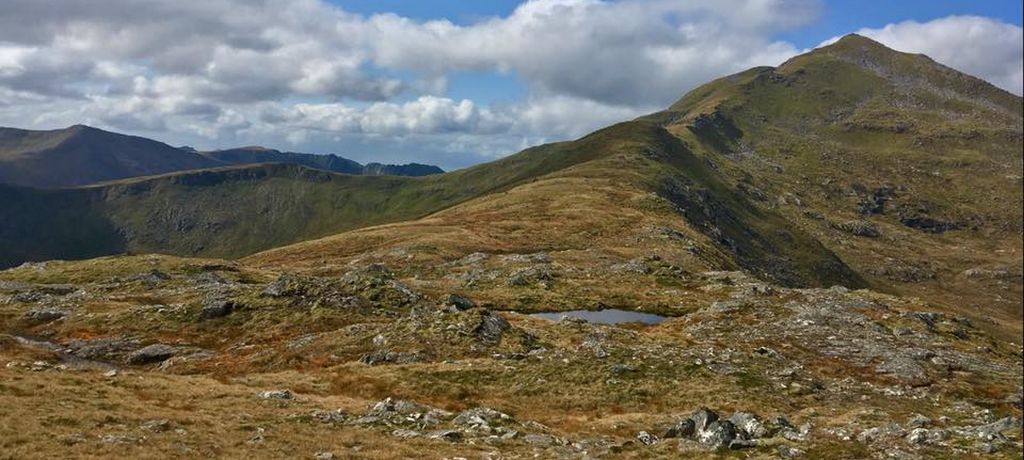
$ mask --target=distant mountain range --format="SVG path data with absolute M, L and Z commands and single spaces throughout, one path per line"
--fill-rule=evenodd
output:
M 391 165 L 372 163 L 365 165 L 339 156 L 286 152 L 260 147 L 246 147 L 224 150 L 202 152 L 186 147 L 177 148 L 151 139 L 110 132 L 83 125 L 76 125 L 65 129 L 42 131 L 0 127 L 0 183 L 39 188 L 57 188 L 72 187 L 113 180 L 235 165 L 263 163 L 291 163 L 345 174 L 415 176 L 443 173 L 442 169 L 435 166 L 419 164 Z

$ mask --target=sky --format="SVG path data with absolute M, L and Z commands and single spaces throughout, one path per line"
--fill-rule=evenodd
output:
M 338 154 L 361 162 L 428 163 L 452 169 L 492 160 L 535 144 L 575 138 L 606 125 L 662 109 L 702 82 L 759 65 L 773 65 L 848 33 L 860 33 L 901 51 L 920 53 L 1021 96 L 1024 91 L 1024 42 L 1021 1 L 981 0 L 826 1 L 822 0 L 417 0 L 4 0 L 0 22 L 0 126 L 52 130 L 80 123 L 206 150 L 256 144 L 287 151 Z

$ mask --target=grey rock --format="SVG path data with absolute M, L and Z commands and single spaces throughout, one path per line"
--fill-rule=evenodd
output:
M 636 439 L 641 443 L 645 445 L 653 445 L 659 441 L 658 437 L 646 431 L 641 431 L 636 435 Z
M 417 352 L 403 352 L 383 350 L 377 350 L 364 355 L 360 358 L 360 362 L 370 365 L 393 364 L 405 364 L 419 362 L 424 360 L 423 356 Z
M 468 427 L 476 427 L 491 426 L 502 422 L 511 421 L 511 416 L 493 409 L 484 407 L 479 407 L 466 410 L 457 415 L 452 421 L 453 425 Z
M 610 268 L 613 272 L 624 273 L 647 274 L 651 272 L 651 268 L 647 264 L 645 260 L 641 258 L 635 258 L 623 263 L 612 265 Z
M 38 323 L 53 322 L 66 316 L 68 312 L 54 308 L 43 308 L 41 309 L 33 309 L 25 313 L 25 318 L 32 322 Z
M 968 428 L 960 430 L 963 433 L 985 441 L 1002 440 L 1006 439 L 1003 432 L 1020 426 L 1021 420 L 1013 416 L 1003 418 L 991 423 Z
M 335 425 L 338 424 L 343 424 L 349 420 L 350 416 L 347 412 L 341 409 L 334 410 L 319 410 L 312 412 L 311 416 L 322 423 Z
M 332 452 L 328 451 L 321 451 L 317 452 L 313 455 L 314 460 L 334 460 L 338 457 Z
M 877 225 L 869 221 L 861 220 L 852 220 L 836 225 L 836 228 L 856 236 L 867 237 L 873 238 L 882 235 Z
M 137 365 L 157 363 L 170 359 L 178 353 L 178 349 L 172 346 L 163 344 L 153 344 L 135 351 L 128 355 L 127 360 L 127 364 Z
M 283 400 L 290 400 L 294 398 L 293 394 L 290 390 L 286 389 L 279 389 L 277 390 L 269 390 L 261 392 L 257 395 L 260 399 Z
M 164 419 L 155 419 L 146 421 L 141 424 L 141 428 L 151 431 L 156 432 L 165 432 L 170 430 L 174 425 L 170 420 Z
M 406 439 L 413 438 L 421 436 L 421 433 L 418 431 L 406 429 L 396 429 L 391 432 L 391 435 L 397 437 Z
M 735 427 L 732 423 L 728 421 L 717 420 L 709 423 L 705 429 L 697 431 L 696 437 L 698 441 L 707 446 L 714 448 L 726 447 L 736 438 L 737 434 Z
M 203 272 L 192 277 L 193 281 L 200 284 L 213 285 L 217 285 L 230 284 L 229 281 L 224 278 L 215 272 Z
M 453 442 L 457 441 L 462 439 L 463 433 L 457 430 L 439 430 L 429 434 L 428 437 L 432 439 L 441 439 Z
M 531 433 L 524 436 L 523 441 L 531 445 L 541 447 L 547 447 L 553 445 L 555 441 L 554 437 L 546 434 Z
M 484 311 L 481 315 L 479 324 L 476 327 L 473 332 L 480 341 L 489 344 L 495 344 L 499 342 L 504 332 L 512 326 L 501 316 L 489 311 Z
M 728 420 L 741 432 L 748 438 L 755 439 L 766 437 L 768 434 L 768 430 L 765 426 L 754 414 L 747 412 L 740 411 L 732 414 Z
M 297 296 L 303 294 L 305 289 L 302 282 L 296 275 L 290 274 L 282 274 L 276 279 L 266 285 L 261 294 L 266 297 L 272 297 L 277 298 L 284 297 Z
M 586 335 L 581 345 L 581 349 L 589 350 L 595 358 L 604 359 L 610 355 L 603 345 L 604 341 L 604 336 L 600 334 L 591 333 Z
M 83 340 L 75 340 L 68 343 L 67 348 L 76 357 L 88 360 L 110 360 L 122 355 L 125 353 L 137 348 L 139 344 L 137 340 L 122 338 L 105 338 L 85 341 Z
M 526 254 L 512 254 L 501 256 L 501 261 L 508 263 L 548 263 L 552 262 L 551 256 L 545 252 L 536 252 L 538 253 Z
M 906 437 L 907 442 L 913 444 L 923 444 L 927 441 L 929 432 L 926 428 L 914 428 Z
M 471 309 L 476 307 L 476 303 L 470 299 L 466 297 L 456 294 L 450 294 L 446 300 L 445 305 L 457 309 L 455 310 L 463 311 Z
M 416 414 L 422 414 L 428 412 L 431 408 L 412 401 L 392 398 L 389 397 L 374 404 L 366 415 L 375 417 L 392 418 L 394 415 L 405 416 Z
M 200 318 L 206 320 L 223 317 L 229 315 L 236 309 L 236 305 L 234 302 L 226 300 L 213 300 L 204 305 L 200 312 Z
M 695 433 L 695 423 L 693 419 L 689 418 L 684 418 L 671 426 L 664 432 L 663 437 L 666 438 L 687 438 L 693 436 Z
M 610 370 L 612 374 L 617 375 L 621 375 L 638 372 L 638 369 L 636 367 L 628 364 L 621 363 L 617 363 L 610 366 Z
M 507 285 L 514 287 L 521 287 L 530 285 L 536 283 L 545 288 L 551 287 L 555 277 L 554 273 L 551 268 L 545 265 L 528 267 L 514 271 L 508 278 Z
M 737 439 L 732 439 L 728 444 L 729 449 L 734 450 L 738 450 L 748 448 L 753 448 L 759 445 L 759 440 Z
M 906 423 L 907 427 L 912 428 L 923 428 L 927 427 L 933 423 L 931 419 L 923 415 L 919 414 L 915 414 Z
M 142 442 L 142 438 L 130 435 L 118 434 L 109 434 L 100 436 L 100 442 L 107 444 L 138 444 Z
M 156 269 L 154 269 L 141 273 L 128 277 L 126 281 L 141 281 L 148 284 L 152 284 L 171 279 L 171 276 Z
M 800 449 L 799 449 L 784 445 L 778 445 L 776 450 L 782 458 L 787 459 L 792 459 L 802 457 L 806 452 Z
M 719 419 L 719 415 L 715 412 L 706 408 L 699 408 L 687 418 L 694 422 L 694 428 L 696 432 L 701 432 L 706 430 L 711 424 Z

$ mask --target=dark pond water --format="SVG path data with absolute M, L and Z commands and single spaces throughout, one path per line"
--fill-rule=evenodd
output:
M 529 316 L 557 321 L 564 317 L 569 317 L 582 319 L 595 324 L 613 324 L 631 323 L 656 324 L 663 322 L 667 318 L 663 316 L 655 314 L 616 309 L 606 309 L 602 310 L 577 310 L 556 312 L 534 313 Z

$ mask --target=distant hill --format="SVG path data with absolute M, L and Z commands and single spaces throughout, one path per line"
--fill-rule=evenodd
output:
M 370 163 L 365 166 L 357 162 L 332 154 L 315 154 L 286 152 L 255 146 L 205 152 L 198 152 L 203 156 L 229 164 L 248 164 L 278 162 L 303 165 L 308 167 L 346 174 L 367 175 L 421 176 L 444 173 L 442 169 L 436 166 L 413 163 L 402 165 L 396 165 L 376 163 Z
M 77 125 L 64 129 L 45 131 L 39 131 L 0 127 L 0 183 L 45 188 L 67 187 L 129 177 L 153 175 L 176 171 L 224 166 L 222 162 L 145 138 L 114 133 L 82 125 Z
M 40 188 L 56 188 L 71 187 L 127 178 L 236 165 L 275 162 L 298 164 L 318 169 L 348 174 L 416 176 L 443 173 L 441 169 L 435 166 L 417 164 L 397 165 L 382 165 L 374 162 L 364 166 L 354 161 L 334 155 L 282 152 L 261 147 L 247 147 L 224 150 L 201 152 L 186 147 L 178 148 L 150 139 L 110 132 L 82 125 L 76 125 L 65 129 L 42 131 L 0 127 L 0 183 Z

